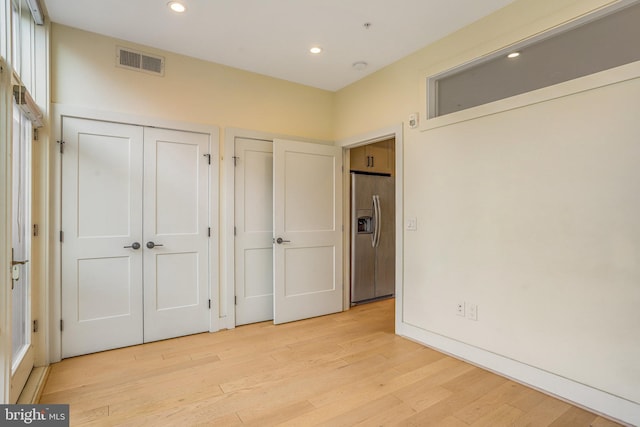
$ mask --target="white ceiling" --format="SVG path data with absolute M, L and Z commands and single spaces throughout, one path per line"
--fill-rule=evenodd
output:
M 510 3 L 515 0 L 208 0 L 184 0 L 188 10 L 179 16 L 167 7 L 168 0 L 44 0 L 50 19 L 54 22 L 177 53 L 331 91 L 338 90 Z M 314 44 L 325 49 L 321 55 L 312 55 L 307 51 Z M 369 67 L 360 71 L 353 68 L 352 63 L 366 61 Z M 367 30 L 364 25 L 368 22 L 372 24 Z

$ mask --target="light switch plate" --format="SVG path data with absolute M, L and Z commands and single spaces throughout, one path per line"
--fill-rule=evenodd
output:
M 408 218 L 406 222 L 406 229 L 409 231 L 416 231 L 417 229 L 417 219 L 415 218 Z

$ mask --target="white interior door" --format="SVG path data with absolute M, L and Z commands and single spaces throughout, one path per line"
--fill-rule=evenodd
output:
M 274 139 L 274 323 L 282 323 L 342 311 L 343 297 L 342 262 L 342 151 L 341 147 Z
M 235 220 L 236 230 L 234 254 L 235 264 L 235 293 L 236 297 L 235 316 L 236 325 L 265 321 L 273 319 L 273 145 L 271 141 L 237 138 L 235 142 Z
M 65 117 L 62 124 L 64 147 L 62 158 L 62 219 L 63 241 L 61 245 L 62 261 L 62 315 L 64 323 L 62 335 L 62 357 L 69 357 L 143 342 L 142 248 L 136 249 L 134 243 L 142 243 L 143 127 Z
M 208 258 L 209 228 L 209 135 L 154 128 L 146 128 L 144 138 L 144 237 L 143 242 L 144 264 L 144 342 L 207 331 L 209 324 L 209 262 Z

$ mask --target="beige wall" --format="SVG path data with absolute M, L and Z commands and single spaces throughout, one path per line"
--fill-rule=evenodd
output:
M 404 282 L 403 315 L 407 325 L 476 347 L 640 404 L 640 342 L 635 331 L 640 324 L 640 286 L 640 204 L 637 193 L 640 126 L 634 118 L 639 110 L 640 78 L 636 78 L 600 88 L 433 129 L 410 129 L 404 125 L 404 216 L 417 218 L 418 232 L 404 232 Z M 387 125 L 407 121 L 410 113 L 419 111 L 424 123 L 425 77 L 463 63 L 519 41 L 612 2 L 575 0 L 522 0 L 336 93 L 336 137 L 341 140 Z M 457 316 L 454 309 L 459 300 L 478 305 L 478 322 Z
M 416 52 L 372 75 L 337 92 L 335 113 L 336 121 L 335 138 L 342 139 L 378 128 L 407 121 L 409 113 L 420 112 L 423 121 L 425 110 L 424 85 L 426 76 L 447 70 L 525 39 L 616 1 L 608 0 L 519 0 L 487 17 L 456 32 Z M 405 137 L 411 139 L 419 130 L 407 130 Z
M 333 140 L 333 93 L 263 76 L 184 56 L 149 48 L 60 25 L 53 24 L 51 40 L 52 71 L 51 98 L 52 103 L 80 106 L 106 111 L 132 114 L 164 119 L 199 123 L 217 126 L 221 128 L 232 127 L 324 140 Z M 166 57 L 165 76 L 160 77 L 116 67 L 115 57 L 117 44 Z

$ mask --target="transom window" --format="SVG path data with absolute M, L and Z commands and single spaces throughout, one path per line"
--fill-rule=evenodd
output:
M 431 77 L 428 82 L 428 118 L 434 118 L 567 81 L 640 60 L 640 50 L 637 45 L 640 38 L 640 3 L 636 1 L 623 7 L 610 8 L 516 45 L 509 47 L 489 56 L 475 60 L 470 63 Z

